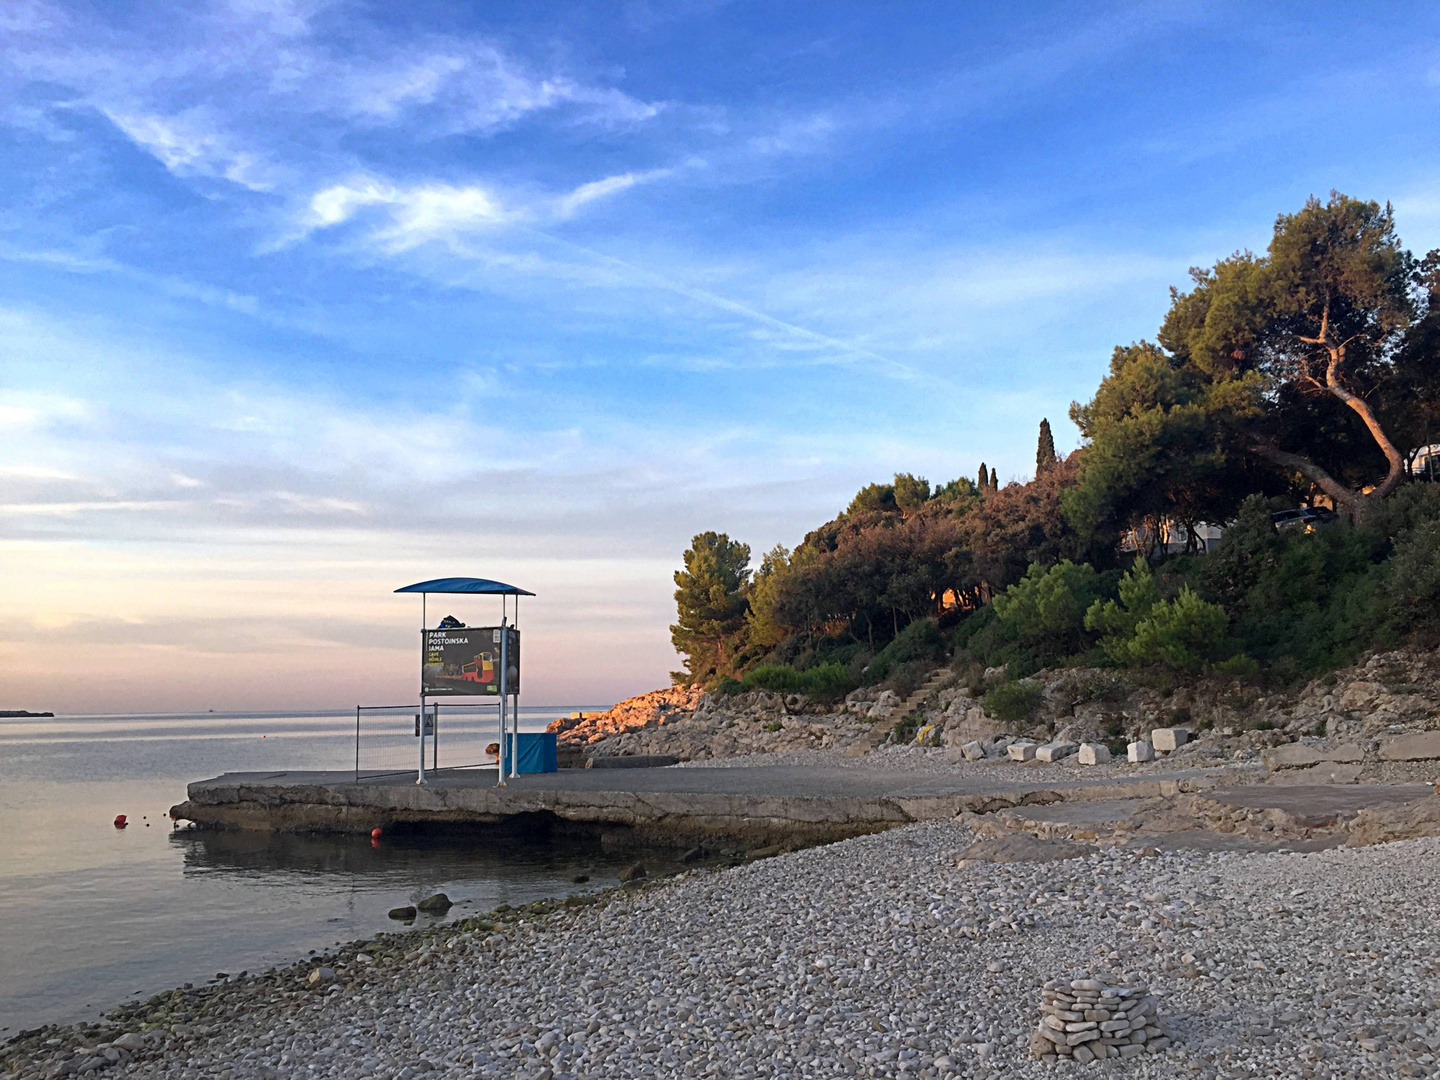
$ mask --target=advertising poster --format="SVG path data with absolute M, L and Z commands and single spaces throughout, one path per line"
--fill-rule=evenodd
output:
M 509 692 L 519 693 L 519 633 L 513 628 L 484 627 L 472 628 L 425 630 L 422 692 L 428 696 L 499 696 L 501 684 L 501 632 L 508 633 Z

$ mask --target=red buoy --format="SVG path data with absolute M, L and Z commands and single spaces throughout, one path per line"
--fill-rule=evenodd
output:
M 125 814 L 118 814 L 114 820 L 114 827 L 118 829 L 122 829 L 126 828 L 128 824 L 127 817 Z
M 371 836 L 373 840 L 378 840 L 383 836 L 383 831 L 381 827 L 372 828 Z

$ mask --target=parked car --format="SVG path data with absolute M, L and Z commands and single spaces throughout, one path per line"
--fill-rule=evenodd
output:
M 1297 528 L 1307 533 L 1312 532 L 1318 527 L 1338 520 L 1338 514 L 1332 509 L 1304 507 L 1271 513 L 1272 523 L 1279 532 Z

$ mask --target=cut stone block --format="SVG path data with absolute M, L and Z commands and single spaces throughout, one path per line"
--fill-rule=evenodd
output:
M 1159 728 L 1152 730 L 1150 740 L 1155 751 L 1162 753 L 1168 753 L 1176 750 L 1188 741 L 1190 733 L 1188 729 L 1177 727 Z
M 1011 760 L 1023 762 L 1033 760 L 1036 755 L 1036 743 L 1013 743 L 1007 747 L 1007 754 Z
M 962 745 L 961 752 L 964 758 L 971 761 L 983 759 L 985 755 L 985 751 L 983 745 L 978 741 L 972 741 Z
M 1051 762 L 1058 761 L 1068 756 L 1076 751 L 1076 745 L 1068 742 L 1056 741 L 1039 746 L 1035 752 L 1036 759 L 1045 762 Z
M 1127 758 L 1130 763 L 1140 763 L 1153 761 L 1155 757 L 1154 749 L 1148 741 L 1138 741 L 1127 744 Z
M 1093 743 L 1081 743 L 1078 752 L 1078 760 L 1081 765 L 1091 766 L 1109 763 L 1111 759 L 1111 753 L 1106 745 Z

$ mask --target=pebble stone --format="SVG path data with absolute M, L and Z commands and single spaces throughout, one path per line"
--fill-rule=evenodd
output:
M 605 893 L 597 904 L 503 911 L 493 922 L 395 932 L 281 969 L 163 995 L 163 1011 L 120 1010 L 104 1045 L 78 1028 L 53 1028 L 0 1049 L 0 1076 L 29 1080 L 70 1075 L 178 1080 L 493 1078 L 838 1078 L 1036 1080 L 1059 1073 L 1154 1078 L 1356 1080 L 1435 1075 L 1440 1038 L 1440 869 L 1440 838 L 1304 853 L 1165 852 L 1146 858 L 1117 847 L 1053 864 L 955 862 L 974 837 L 964 822 L 918 825 L 724 869 L 695 871 Z M 1176 1040 L 1157 1052 L 1116 1046 L 1118 1060 L 1060 1067 L 1031 1056 L 1035 1000 L 1053 980 L 1068 980 L 1073 1005 L 1100 1003 L 1106 987 L 1148 987 Z M 336 982 L 307 987 L 308 973 L 321 965 L 334 970 Z M 1075 1042 L 1074 1061 L 1093 1056 L 1098 1037 Z

